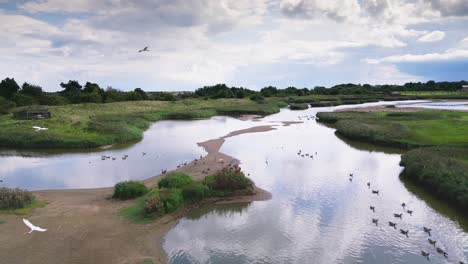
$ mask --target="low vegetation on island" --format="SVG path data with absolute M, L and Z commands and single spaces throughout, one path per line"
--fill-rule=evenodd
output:
M 320 122 L 331 124 L 337 129 L 336 133 L 347 138 L 382 145 L 410 149 L 402 157 L 401 163 L 405 168 L 401 176 L 422 185 L 428 190 L 462 208 L 468 213 L 468 112 L 463 112 L 428 110 L 411 112 L 323 112 L 316 114 Z
M 181 173 L 170 173 L 162 177 L 159 181 L 157 187 L 152 188 L 147 192 L 140 194 L 135 204 L 121 210 L 121 214 L 132 222 L 141 223 L 146 223 L 156 218 L 179 210 L 183 208 L 190 208 L 191 205 L 197 204 L 209 198 L 218 197 L 225 197 L 237 195 L 250 195 L 255 194 L 255 190 L 253 182 L 245 176 L 239 167 L 228 167 L 220 171 L 206 177 L 202 180 L 196 181 L 192 179 L 189 175 Z M 121 184 L 129 184 L 127 183 L 118 183 L 113 191 L 115 197 Z
M 32 193 L 26 190 L 15 188 L 15 189 L 3 187 L 0 190 L 0 213 L 11 213 L 15 214 L 22 215 L 29 213 L 32 209 L 46 205 L 45 202 L 36 199 Z

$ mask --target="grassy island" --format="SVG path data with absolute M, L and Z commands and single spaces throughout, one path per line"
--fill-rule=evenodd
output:
M 406 167 L 401 176 L 422 185 L 428 190 L 462 208 L 466 213 L 468 208 L 468 112 L 459 112 L 428 110 L 410 112 L 326 112 L 318 113 L 319 122 L 331 124 L 337 129 L 336 133 L 346 138 L 382 145 L 410 149 L 402 157 L 401 164 Z

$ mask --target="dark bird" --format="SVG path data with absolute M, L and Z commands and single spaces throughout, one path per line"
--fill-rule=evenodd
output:
M 353 177 L 353 173 L 350 173 L 349 176 L 352 177 Z
M 425 257 L 429 260 L 429 257 L 430 253 L 429 252 L 421 251 L 421 255 Z
M 431 245 L 435 246 L 436 242 L 435 240 L 428 239 L 428 241 Z
M 403 203 L 400 205 L 404 208 L 407 206 L 405 205 L 407 204 Z
M 370 206 L 370 210 L 372 210 L 375 214 L 375 206 Z
M 143 156 L 147 154 L 145 153 L 144 151 L 142 154 Z
M 426 232 L 430 237 L 431 235 L 431 229 L 426 227 L 423 227 L 424 232 Z
M 148 47 L 144 47 L 144 48 L 138 51 L 138 53 L 144 52 L 145 51 L 149 51 Z
M 448 255 L 443 249 L 442 249 L 438 247 L 436 249 L 437 252 L 444 255 L 444 257 L 446 257 L 447 259 Z
M 369 189 L 370 187 L 370 182 L 367 182 L 367 185 Z
M 398 214 L 394 213 L 394 217 L 402 219 L 402 214 Z
M 390 221 L 388 222 L 390 226 L 394 227 L 396 230 L 396 225 L 398 224 Z
M 413 211 L 411 210 L 407 210 L 406 212 L 411 215 L 412 215 Z
M 378 223 L 378 219 L 372 218 L 372 223 L 374 223 L 377 227 Z
M 409 230 L 406 230 L 400 229 L 400 232 L 408 237 Z
M 372 193 L 375 194 L 379 195 L 379 190 L 372 190 Z

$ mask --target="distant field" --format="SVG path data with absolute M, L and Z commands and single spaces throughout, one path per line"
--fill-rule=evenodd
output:
M 464 96 L 468 97 L 468 92 L 454 91 L 409 91 L 407 92 L 403 92 L 399 93 L 402 95 L 409 96 Z
M 11 114 L 0 116 L 0 147 L 27 148 L 91 148 L 138 139 L 142 136 L 144 130 L 154 121 L 168 119 L 185 119 L 206 118 L 217 115 L 259 114 L 264 115 L 278 112 L 280 106 L 286 106 L 283 102 L 274 99 L 270 99 L 260 104 L 248 99 L 219 99 L 215 100 L 188 99 L 173 102 L 161 101 L 140 101 L 97 104 L 78 104 L 47 107 L 52 114 L 52 119 L 38 120 L 15 120 Z M 32 126 L 47 127 L 48 131 L 33 131 Z

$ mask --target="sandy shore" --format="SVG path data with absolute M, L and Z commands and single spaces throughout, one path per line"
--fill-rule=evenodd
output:
M 29 230 L 22 222 L 23 216 L 9 215 L 1 215 L 1 219 L 6 222 L 0 224 L 0 259 L 6 263 L 15 263 L 30 264 L 45 263 L 49 264 L 60 263 L 139 263 L 145 260 L 151 260 L 155 263 L 166 263 L 166 255 L 162 247 L 162 240 L 164 236 L 190 208 L 184 209 L 174 214 L 167 215 L 149 224 L 140 225 L 131 223 L 117 214 L 119 210 L 131 204 L 135 201 L 115 201 L 110 198 L 114 188 L 102 188 L 100 189 L 56 190 L 39 191 L 33 192 L 37 197 L 50 203 L 45 207 L 36 209 L 28 216 L 24 216 L 34 224 L 47 229 L 44 233 L 35 232 L 27 234 Z M 173 171 L 188 173 L 196 179 L 201 179 L 207 175 L 202 172 L 209 169 L 210 173 L 218 171 L 231 164 L 240 164 L 238 160 L 219 151 L 226 138 L 248 133 L 266 132 L 274 129 L 274 126 L 259 126 L 232 132 L 223 137 L 199 143 L 206 151 L 207 155 Z M 257 187 L 255 195 L 232 197 L 228 199 L 212 199 L 204 203 L 231 203 L 267 200 L 271 198 L 271 194 Z M 149 186 L 154 186 L 157 182 L 159 175 L 143 181 Z

